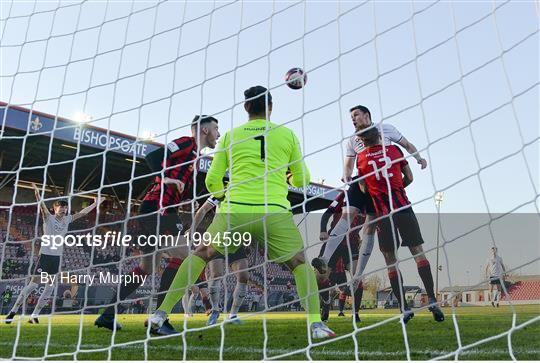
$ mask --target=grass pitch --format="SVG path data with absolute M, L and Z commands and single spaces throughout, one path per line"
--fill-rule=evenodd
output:
M 346 317 L 337 318 L 337 312 L 331 312 L 329 325 L 338 335 L 337 339 L 300 351 L 308 346 L 306 323 L 301 313 L 272 313 L 244 318 L 242 325 L 219 325 L 209 328 L 205 328 L 206 316 L 201 314 L 188 320 L 189 331 L 184 335 L 148 340 L 143 325 L 146 315 L 121 315 L 118 319 L 124 328 L 114 335 L 109 331 L 92 326 L 96 315 L 58 315 L 49 320 L 42 316 L 40 325 L 30 325 L 24 319 L 9 325 L 2 323 L 0 327 L 0 358 L 36 358 L 94 360 L 112 359 L 117 360 L 181 360 L 184 356 L 184 343 L 187 347 L 186 358 L 192 360 L 217 360 L 221 358 L 228 360 L 257 360 L 279 356 L 283 359 L 354 360 L 356 349 L 359 359 L 382 360 L 407 360 L 407 351 L 402 328 L 397 320 L 385 321 L 397 316 L 398 310 L 361 310 L 362 322 L 355 333 L 349 312 Z M 461 352 L 459 358 L 470 360 L 491 360 L 510 359 L 508 331 L 512 328 L 513 317 L 511 307 L 504 306 L 499 308 L 484 307 L 472 308 L 456 308 L 454 321 L 450 309 L 444 309 L 447 319 L 442 323 L 434 322 L 429 312 L 422 309 L 406 327 L 406 333 L 411 359 L 423 360 L 435 358 L 454 352 L 458 347 L 458 333 L 463 347 L 490 337 L 498 337 L 490 341 L 470 347 Z M 526 326 L 512 332 L 511 337 L 512 352 L 517 360 L 540 360 L 540 305 L 516 306 L 515 327 L 530 321 Z M 172 315 L 171 322 L 180 331 L 183 325 L 183 315 Z

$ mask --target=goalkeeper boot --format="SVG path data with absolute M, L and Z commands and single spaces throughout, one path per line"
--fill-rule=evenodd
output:
M 157 310 L 150 316 L 149 321 L 151 332 L 156 332 L 164 323 L 168 318 L 168 316 L 166 312 L 159 310 Z
M 323 275 L 327 273 L 328 268 L 327 263 L 322 257 L 317 257 L 312 260 L 311 264 L 319 273 Z
M 404 324 L 406 324 L 414 317 L 414 313 L 410 310 L 405 310 L 403 313 L 403 317 L 402 317 Z
M 165 336 L 168 335 L 178 334 L 174 327 L 170 324 L 169 319 L 166 319 L 160 328 L 155 330 L 151 330 L 151 333 L 155 335 Z
M 31 315 L 30 320 L 29 318 L 28 323 L 33 324 L 39 324 L 39 321 L 38 316 Z
M 437 302 L 436 300 L 432 300 L 431 302 L 430 300 L 430 305 L 428 309 L 432 314 L 435 321 L 438 322 L 443 322 L 445 319 L 444 315 L 442 311 L 437 304 Z
M 356 323 L 360 323 L 361 321 L 360 317 L 359 317 L 358 313 L 355 313 L 354 316 L 354 320 Z
M 313 339 L 323 339 L 336 337 L 336 334 L 330 329 L 322 322 L 316 322 L 311 324 L 311 328 L 312 336 Z
M 11 324 L 13 321 L 16 314 L 15 312 L 10 311 L 8 315 L 6 316 L 5 321 L 6 324 Z
M 344 317 L 345 315 L 343 311 L 340 311 L 338 315 L 338 317 Z
M 150 333 L 154 335 L 166 336 L 167 335 L 177 334 L 178 333 L 170 323 L 166 312 L 158 310 L 151 316 L 149 320 L 150 326 Z
M 95 321 L 94 325 L 95 325 L 99 328 L 103 327 L 112 331 L 116 330 L 118 331 L 122 329 L 122 325 L 116 322 L 115 319 L 115 315 L 105 314 L 101 314 Z
M 207 326 L 211 326 L 216 324 L 220 314 L 220 312 L 216 310 L 213 310 L 211 314 L 210 314 L 207 322 Z

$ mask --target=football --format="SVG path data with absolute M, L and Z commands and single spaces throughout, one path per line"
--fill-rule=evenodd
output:
M 285 74 L 285 78 L 286 84 L 292 89 L 296 89 L 294 90 L 301 89 L 307 82 L 307 75 L 303 70 L 302 68 L 294 67 L 296 68 L 292 68 Z

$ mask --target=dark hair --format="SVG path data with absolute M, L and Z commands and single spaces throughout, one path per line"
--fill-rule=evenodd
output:
M 250 115 L 261 115 L 266 113 L 266 107 L 272 104 L 272 98 L 271 94 L 268 89 L 262 86 L 254 86 L 244 91 L 245 101 L 245 107 L 247 111 Z M 267 104 L 265 103 L 267 98 Z
M 191 126 L 192 128 L 196 128 L 197 126 L 201 127 L 204 124 L 212 122 L 218 123 L 218 120 L 215 118 L 211 116 L 205 115 L 195 115 L 192 121 Z
M 361 131 L 361 132 L 359 136 L 365 144 L 367 144 L 371 145 L 376 144 L 380 135 L 379 131 L 376 126 L 372 126 Z
M 68 206 L 68 202 L 64 200 L 56 200 L 53 204 L 53 206 Z
M 368 108 L 362 105 L 358 105 L 353 107 L 348 111 L 351 113 L 355 110 L 359 110 L 364 113 L 366 113 L 368 114 L 370 119 L 371 119 L 371 114 Z

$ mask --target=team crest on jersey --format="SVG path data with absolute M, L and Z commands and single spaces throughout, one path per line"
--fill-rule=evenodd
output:
M 356 137 L 355 140 L 355 145 L 354 149 L 357 154 L 361 152 L 364 148 L 364 144 L 361 140 L 360 138 Z

